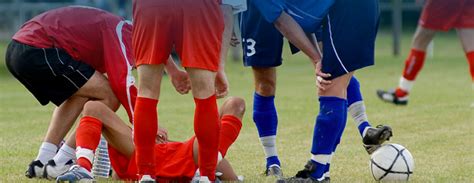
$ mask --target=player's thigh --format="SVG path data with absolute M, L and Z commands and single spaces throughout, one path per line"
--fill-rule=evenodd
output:
M 120 105 L 119 102 L 112 89 L 107 78 L 102 74 L 96 71 L 88 81 L 81 87 L 79 89 L 75 94 L 74 92 L 74 96 L 84 97 L 95 100 L 100 100 L 109 107 L 114 110 L 118 109 L 119 105 Z
M 70 97 L 78 93 L 81 94 L 80 90 L 89 83 L 93 83 L 95 81 L 89 82 L 90 79 L 95 80 L 93 77 L 95 69 L 85 63 L 76 60 L 65 51 L 57 48 L 36 48 L 14 41 L 12 41 L 7 51 L 7 65 L 9 70 L 13 73 L 16 78 L 22 82 L 35 97 L 39 100 L 41 104 L 45 105 L 50 101 L 57 106 L 59 106 Z M 102 99 L 100 95 L 84 94 L 84 97 L 96 99 Z
M 466 53 L 469 52 L 474 51 L 474 28 L 469 28 L 471 29 L 457 29 L 457 32 L 462 44 L 463 48 Z

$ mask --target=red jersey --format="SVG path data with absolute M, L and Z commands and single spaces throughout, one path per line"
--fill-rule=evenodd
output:
M 135 64 L 132 56 L 131 47 L 132 27 L 131 23 L 125 21 L 120 17 L 99 9 L 89 7 L 77 6 L 71 6 L 48 11 L 37 16 L 24 24 L 17 33 L 13 36 L 13 40 L 38 48 L 58 48 L 64 50 L 77 61 L 83 62 L 91 66 L 97 71 L 106 74 L 112 89 L 117 97 L 128 113 L 131 122 L 133 118 L 133 108 L 137 92 L 131 71 Z
M 194 162 L 193 155 L 193 146 L 195 139 L 194 135 L 193 137 L 184 142 L 170 142 L 162 144 L 155 144 L 154 150 L 156 166 L 155 167 L 155 174 L 159 180 L 163 179 L 163 182 L 189 182 L 193 177 L 198 167 L 196 162 Z M 112 166 L 115 172 L 121 180 L 138 180 L 138 173 L 136 161 L 136 152 L 133 153 L 131 157 L 127 157 L 111 146 L 109 144 L 108 148 L 110 160 Z

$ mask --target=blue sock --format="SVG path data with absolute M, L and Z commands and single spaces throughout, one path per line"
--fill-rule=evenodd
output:
M 345 121 L 347 116 L 347 104 L 346 100 L 336 97 L 319 97 L 320 105 L 320 111 L 318 117 L 317 117 L 313 135 L 313 140 L 311 152 L 313 154 L 312 161 L 316 166 L 316 170 L 310 175 L 314 178 L 319 179 L 323 178 L 323 174 L 328 170 L 328 164 L 332 153 L 338 140 L 339 140 L 345 125 Z
M 329 177 L 329 172 L 332 158 L 335 154 L 338 145 L 339 145 L 342 138 L 343 133 L 345 128 L 347 119 L 347 115 L 344 115 L 344 120 L 343 118 L 344 124 L 343 122 L 342 127 L 338 133 L 337 139 L 333 146 L 332 153 L 331 157 L 328 164 L 327 163 L 326 169 L 324 173 L 324 174 L 328 174 L 324 176 L 327 177 Z M 347 114 L 347 107 L 345 109 L 345 114 Z M 346 105 L 347 106 L 347 102 Z
M 360 89 L 360 85 L 358 81 L 355 77 L 352 77 L 349 83 L 347 90 L 347 99 L 348 103 L 349 111 L 355 122 L 359 130 L 361 136 L 363 136 L 363 133 L 366 127 L 370 127 L 371 126 L 369 122 L 366 114 L 365 107 Z
M 270 96 L 266 97 L 255 93 L 254 96 L 253 115 L 253 119 L 256 125 L 259 134 L 260 140 L 264 149 L 266 157 L 267 162 L 266 166 L 267 168 L 271 165 L 277 164 L 276 165 L 280 166 L 280 162 L 278 158 L 276 147 L 276 138 L 278 122 L 277 112 L 275 107 L 274 100 L 275 96 Z

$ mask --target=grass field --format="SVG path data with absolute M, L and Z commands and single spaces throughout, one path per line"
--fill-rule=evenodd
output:
M 464 53 L 454 33 L 444 33 L 436 36 L 434 57 L 428 59 L 422 72 L 418 78 L 410 99 L 409 105 L 405 107 L 395 106 L 381 102 L 375 97 L 375 90 L 381 88 L 388 89 L 396 86 L 400 75 L 404 58 L 408 51 L 411 35 L 406 33 L 403 38 L 403 49 L 402 56 L 397 58 L 391 55 L 391 41 L 389 32 L 381 32 L 378 37 L 376 55 L 376 65 L 362 70 L 356 74 L 361 83 L 370 120 L 373 125 L 382 123 L 391 125 L 395 131 L 391 142 L 405 145 L 415 157 L 415 170 L 411 180 L 415 182 L 474 182 L 474 108 L 468 108 L 474 98 Z M 46 131 L 53 108 L 51 104 L 43 108 L 27 90 L 6 71 L 3 60 L 6 45 L 4 41 L 0 46 L 0 110 L 0 182 L 24 182 L 29 180 L 23 176 L 27 164 L 35 157 L 39 146 Z M 278 145 L 284 173 L 289 176 L 301 169 L 310 156 L 309 152 L 315 116 L 319 113 L 312 68 L 303 55 L 293 56 L 286 52 L 284 58 L 284 65 L 278 69 L 278 82 L 276 103 L 279 114 Z M 252 106 L 253 80 L 250 68 L 243 68 L 241 62 L 229 62 L 227 70 L 231 85 L 231 95 L 245 98 L 247 102 L 247 112 L 243 121 L 243 128 L 237 142 L 229 149 L 228 157 L 238 174 L 244 175 L 247 182 L 273 182 L 274 179 L 262 176 L 264 168 L 264 155 L 259 143 L 257 132 L 251 116 Z M 334 159 L 331 173 L 333 182 L 374 182 L 368 167 L 369 157 L 363 148 L 360 137 L 351 118 L 349 118 L 343 138 Z M 175 93 L 169 82 L 164 82 L 160 105 L 160 124 L 168 128 L 170 138 L 183 141 L 192 135 L 193 104 L 191 95 L 181 96 Z M 124 118 L 125 114 L 122 109 L 119 114 Z

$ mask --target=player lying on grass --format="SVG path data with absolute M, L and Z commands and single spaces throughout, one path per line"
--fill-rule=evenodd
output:
M 35 160 L 31 162 L 25 175 L 30 178 L 45 176 L 45 167 L 52 168 L 50 176 L 56 177 L 54 167 L 58 166 L 64 168 L 71 166 L 74 158 L 74 139 L 70 140 L 58 150 L 58 145 L 70 129 L 79 115 L 85 103 L 91 100 L 100 101 L 114 111 L 121 105 L 125 108 L 131 122 L 137 92 L 134 83 L 134 79 L 131 73 L 135 63 L 131 55 L 131 47 L 132 25 L 121 18 L 110 13 L 94 8 L 73 6 L 51 10 L 37 16 L 25 23 L 13 37 L 7 49 L 6 58 L 6 64 L 9 70 L 36 98 L 43 105 L 47 105 L 50 101 L 56 105 L 48 130 Z M 177 90 L 181 93 L 187 93 L 190 87 L 186 73 L 178 70 L 172 61 L 168 61 L 166 68 Z
M 111 163 L 114 170 L 121 180 L 139 180 L 135 157 L 136 153 L 133 140 L 132 129 L 123 122 L 115 113 L 102 103 L 94 101 L 90 101 L 85 104 L 82 118 L 76 132 L 76 149 L 77 165 L 75 165 L 67 172 L 57 178 L 57 181 L 73 181 L 93 179 L 91 172 L 92 164 L 94 157 L 94 151 L 97 147 L 99 143 L 101 134 L 107 139 L 109 146 L 109 154 Z M 179 180 L 183 182 L 191 180 L 198 168 L 197 162 L 197 158 L 199 146 L 197 140 L 194 136 L 183 142 L 173 142 L 164 137 L 157 136 L 154 148 L 154 157 L 147 157 L 156 159 L 156 165 L 153 171 L 158 180 Z M 220 129 L 219 154 L 220 160 L 217 166 L 217 172 L 221 172 L 220 180 L 235 181 L 238 179 L 228 161 L 224 158 L 230 145 L 235 142 L 238 136 L 242 125 L 241 121 L 245 111 L 245 103 L 243 99 L 235 97 L 228 97 L 219 110 Z
M 319 21 L 326 18 L 324 14 L 328 12 L 327 8 L 335 2 L 331 1 L 321 1 L 313 4 L 309 1 L 274 1 L 270 3 L 263 3 L 267 1 L 251 1 L 247 11 L 242 14 L 242 29 L 244 57 L 244 65 L 252 67 L 255 83 L 255 88 L 253 110 L 253 119 L 257 127 L 261 143 L 264 149 L 266 157 L 266 175 L 274 175 L 281 178 L 282 174 L 276 147 L 276 138 L 278 122 L 278 117 L 275 104 L 276 80 L 276 68 L 283 63 L 281 58 L 283 42 L 282 34 L 292 43 L 306 54 L 311 59 L 318 77 L 317 84 L 321 87 L 320 94 L 321 103 L 334 103 L 338 106 L 344 106 L 344 113 L 350 112 L 356 122 L 366 148 L 369 153 L 391 136 L 391 130 L 387 125 L 374 128 L 369 124 L 360 90 L 359 81 L 346 75 L 344 80 L 350 79 L 350 81 L 343 81 L 336 76 L 345 74 L 350 75 L 342 70 L 343 64 L 335 54 L 334 42 L 330 43 L 327 28 L 325 41 L 329 48 L 323 52 L 328 53 L 326 58 L 323 57 L 322 66 L 320 56 L 303 31 L 316 32 L 321 26 Z M 315 127 L 312 152 L 316 156 L 322 156 L 330 160 L 340 139 L 346 119 L 339 119 L 335 121 Z M 345 62 L 355 62 L 346 64 L 352 65 L 352 70 L 358 69 L 355 67 L 370 65 L 373 60 L 370 50 L 373 46 L 373 30 L 367 31 L 367 35 L 361 37 L 367 37 L 366 42 L 360 43 L 367 47 L 360 47 L 360 52 L 368 52 L 368 55 L 349 55 L 358 52 L 345 47 L 345 40 L 350 40 L 351 36 L 344 37 L 341 29 L 336 28 L 341 35 L 335 37 L 337 49 L 343 49 L 341 56 Z M 328 77 L 321 71 L 332 71 L 333 81 L 326 81 L 320 77 Z M 321 141 L 327 141 L 322 136 L 328 137 L 334 144 L 315 147 Z M 335 133 L 330 130 L 323 132 L 319 129 L 328 128 L 328 126 L 332 128 L 339 128 L 340 133 Z M 321 118 L 331 117 L 334 121 L 334 115 L 346 116 L 346 114 L 335 114 L 327 115 L 320 113 Z M 335 89 L 344 89 L 344 91 L 338 91 L 337 98 L 327 96 L 335 95 Z M 324 162 L 323 168 L 331 162 L 329 160 Z M 336 82 L 340 84 L 329 86 L 330 82 Z M 328 176 L 329 168 L 322 173 Z M 317 123 L 322 123 L 318 116 Z M 365 63 L 354 63 L 359 61 L 365 61 Z M 348 105 L 345 103 L 346 93 Z M 321 17 L 319 20 L 313 17 Z M 350 44 L 356 44 L 352 40 Z M 352 48 L 359 48 L 357 45 Z M 320 133 L 329 133 L 325 135 Z
M 421 16 L 419 20 L 417 29 L 414 35 L 410 52 L 405 61 L 405 66 L 397 88 L 389 91 L 379 90 L 377 92 L 378 97 L 382 100 L 388 102 L 398 105 L 407 105 L 409 94 L 415 82 L 416 77 L 421 70 L 424 64 L 427 47 L 434 37 L 437 32 L 442 31 L 448 31 L 455 28 L 457 32 L 468 61 L 468 65 L 472 81 L 472 88 L 474 92 L 474 1 L 470 0 L 453 0 L 449 1 L 441 0 L 426 0 Z M 474 102 L 470 105 L 474 108 Z

